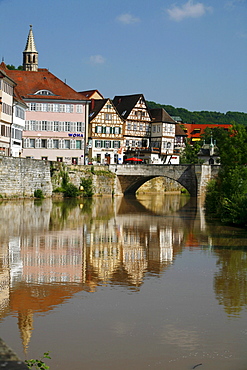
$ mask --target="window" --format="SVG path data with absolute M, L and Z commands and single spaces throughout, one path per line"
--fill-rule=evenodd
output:
M 127 130 L 131 130 L 131 123 L 129 121 L 127 124 Z
M 35 120 L 31 120 L 30 123 L 30 130 L 31 130 L 35 131 L 36 129 L 36 121 Z
M 63 162 L 63 157 L 57 157 L 57 161 L 59 162 Z
M 48 160 L 48 157 L 43 157 L 42 155 L 41 159 L 44 160 Z
M 65 145 L 65 149 L 70 149 L 70 140 L 64 140 Z
M 41 148 L 47 148 L 47 140 L 45 139 L 41 139 Z
M 82 132 L 82 122 L 76 122 L 76 131 L 78 132 Z
M 43 112 L 47 112 L 48 110 L 48 104 L 46 103 L 42 103 L 42 107 L 41 107 Z
M 133 125 L 133 130 L 135 130 L 136 132 L 137 128 L 137 124 L 135 122 Z
M 153 133 L 156 133 L 156 126 L 154 124 L 153 129 Z
M 46 131 L 47 129 L 47 121 L 42 121 L 42 131 Z
M 41 111 L 42 109 L 42 104 L 40 103 L 36 103 L 35 110 L 37 111 Z
M 82 148 L 81 141 L 82 140 L 76 140 L 76 149 L 81 149 Z
M 96 130 L 95 128 L 96 133 L 102 133 L 102 126 L 96 126 Z
M 105 114 L 105 120 L 112 120 L 112 114 L 107 114 L 109 113 Z
M 70 131 L 70 122 L 65 122 L 65 130 L 66 132 Z
M 54 149 L 58 149 L 59 147 L 59 143 L 58 139 L 53 139 L 53 147 Z
M 31 111 L 35 111 L 36 109 L 36 103 L 31 103 L 30 105 L 30 109 Z
M 143 131 L 143 124 L 140 123 L 139 128 L 140 131 Z
M 111 132 L 111 127 L 107 126 L 105 128 L 105 132 L 106 134 L 110 134 Z
M 126 147 L 129 147 L 130 145 L 130 141 L 128 140 L 127 139 L 125 143 Z
M 105 141 L 105 146 L 103 147 L 108 148 L 112 147 L 111 146 L 111 142 L 109 141 Z
M 59 122 L 58 121 L 54 121 L 54 131 L 58 131 L 59 129 Z
M 120 148 L 120 141 L 114 141 L 113 143 L 114 149 L 116 149 Z
M 77 165 L 78 163 L 78 158 L 76 157 L 72 157 L 72 164 Z
M 15 108 L 15 116 L 20 118 L 23 119 L 24 119 L 24 110 L 17 106 Z
M 135 147 L 135 140 L 132 140 L 132 147 Z
M 48 110 L 49 112 L 53 112 L 53 104 L 48 103 Z
M 29 147 L 31 148 L 35 148 L 35 139 L 30 139 L 29 142 Z
M 59 111 L 63 113 L 65 112 L 65 104 L 59 104 Z
M 55 112 L 59 112 L 59 104 L 54 104 L 53 107 L 53 111 Z
M 95 143 L 95 147 L 97 148 L 101 148 L 101 140 L 96 140 Z
M 54 95 L 51 91 L 47 90 L 40 90 L 36 92 L 35 95 Z
M 76 113 L 82 113 L 82 105 L 76 105 Z

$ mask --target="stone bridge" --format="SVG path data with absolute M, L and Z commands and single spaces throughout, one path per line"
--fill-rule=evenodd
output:
M 126 194 L 132 194 L 136 192 L 138 188 L 146 182 L 156 177 L 167 177 L 181 184 L 189 193 L 193 197 L 205 196 L 206 187 L 209 180 L 217 175 L 219 169 L 219 165 L 167 165 L 135 165 L 129 164 L 127 165 L 109 165 L 109 170 L 117 175 L 118 183 L 115 187 L 115 194 L 121 193 Z

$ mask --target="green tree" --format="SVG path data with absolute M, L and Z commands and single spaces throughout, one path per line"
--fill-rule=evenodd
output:
M 11 65 L 8 64 L 6 65 L 7 69 L 12 70 L 23 70 L 23 66 L 21 65 L 20 65 L 17 67 L 15 67 L 15 66 L 11 64 Z
M 183 164 L 196 164 L 200 163 L 200 160 L 198 158 L 198 153 L 201 147 L 201 142 L 197 142 L 193 145 L 191 145 L 187 143 L 186 144 L 185 148 L 182 153 L 180 159 L 180 163 Z
M 205 203 L 206 214 L 217 217 L 222 221 L 228 223 L 242 225 L 247 225 L 247 166 L 247 128 L 242 125 L 236 125 L 234 124 L 232 129 L 226 135 L 217 131 L 218 139 L 217 145 L 219 149 L 221 161 L 221 167 L 217 179 L 209 183 Z M 215 132 L 213 129 L 212 136 Z

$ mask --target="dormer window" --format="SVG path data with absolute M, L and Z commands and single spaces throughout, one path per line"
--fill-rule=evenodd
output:
M 54 95 L 51 91 L 47 90 L 41 90 L 37 91 L 34 95 Z

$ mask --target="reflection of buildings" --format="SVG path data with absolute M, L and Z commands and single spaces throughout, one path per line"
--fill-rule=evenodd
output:
M 117 215 L 111 199 L 95 200 L 93 211 L 89 214 L 85 213 L 85 209 L 77 204 L 67 207 L 65 202 L 52 203 L 50 199 L 36 205 L 34 201 L 15 202 L 1 205 L 2 220 L 7 227 L 0 235 L 2 255 L 0 255 L 0 282 L 1 286 L 0 301 L 0 317 L 4 317 L 10 311 L 18 314 L 18 323 L 24 349 L 28 347 L 34 326 L 34 313 L 42 313 L 50 311 L 57 305 L 61 305 L 76 293 L 84 290 L 92 293 L 101 284 L 113 284 L 122 285 L 132 289 L 139 289 L 143 283 L 146 273 L 160 274 L 172 261 L 183 240 L 181 233 L 174 229 L 171 224 L 164 224 L 164 220 L 160 217 L 159 222 L 151 216 L 131 214 Z M 15 222 L 11 221 L 16 213 Z M 108 210 L 108 215 L 102 210 Z
M 4 313 L 8 310 L 9 304 L 10 284 L 9 268 L 8 261 L 8 257 L 7 253 L 8 249 L 6 244 L 4 242 L 1 246 L 0 259 L 0 313 Z

